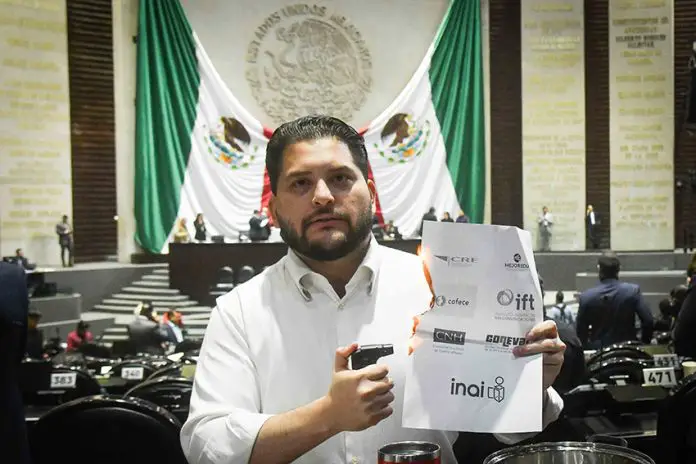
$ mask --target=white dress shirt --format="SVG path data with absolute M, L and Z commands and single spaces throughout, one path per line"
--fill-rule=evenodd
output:
M 421 259 L 417 256 L 381 246 L 373 239 L 365 259 L 346 287 L 346 295 L 340 299 L 325 277 L 311 271 L 292 251 L 264 272 L 218 299 L 208 326 L 198 362 L 190 405 L 190 415 L 181 432 L 182 447 L 191 464 L 247 464 L 260 428 L 270 416 L 292 410 L 327 395 L 331 382 L 336 348 L 355 342 L 362 344 L 394 343 L 395 354 L 379 361 L 388 366 L 394 383 L 393 415 L 375 426 L 360 432 L 343 432 L 322 443 L 295 461 L 301 464 L 376 463 L 378 449 L 392 441 L 421 440 L 441 444 L 443 464 L 456 463 L 452 448 L 457 432 L 407 429 L 401 427 L 405 368 L 412 317 L 428 308 L 431 294 L 423 275 Z M 544 426 L 556 420 L 563 406 L 562 398 L 550 388 L 544 414 Z M 496 438 L 506 443 L 514 443 L 535 434 L 507 434 Z

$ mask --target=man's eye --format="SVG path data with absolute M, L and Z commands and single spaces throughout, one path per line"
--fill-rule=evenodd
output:
M 294 188 L 303 188 L 308 186 L 309 185 L 309 181 L 305 179 L 297 179 L 299 180 L 296 180 L 290 185 Z
M 334 181 L 337 183 L 342 184 L 346 183 L 350 181 L 350 179 L 348 176 L 341 174 L 334 176 Z

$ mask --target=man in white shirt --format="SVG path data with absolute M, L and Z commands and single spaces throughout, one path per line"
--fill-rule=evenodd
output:
M 552 233 L 553 219 L 552 215 L 549 211 L 548 207 L 544 206 L 542 209 L 542 213 L 538 218 L 540 245 L 540 251 L 545 252 L 550 251 L 550 244 Z
M 375 188 L 367 174 L 367 155 L 362 138 L 353 128 L 334 118 L 318 116 L 302 118 L 279 127 L 268 144 L 266 162 L 273 194 L 270 205 L 272 215 L 290 249 L 287 255 L 266 271 L 217 300 L 200 353 L 188 419 L 181 432 L 182 447 L 191 464 L 284 463 L 374 463 L 379 447 L 391 442 L 413 440 L 436 442 L 442 447 L 442 463 L 456 463 L 452 448 L 458 433 L 401 428 L 401 419 L 407 350 L 413 317 L 429 307 L 431 295 L 419 257 L 380 246 L 370 232 Z M 544 426 L 558 418 L 563 401 L 550 387 L 562 366 L 564 346 L 558 338 L 555 324 L 550 321 L 536 326 L 527 337 L 531 342 L 515 351 L 519 357 L 544 352 Z M 348 358 L 361 344 L 392 343 L 396 352 L 376 365 L 357 370 L 348 369 Z M 527 438 L 530 434 L 497 435 L 500 441 L 511 443 Z

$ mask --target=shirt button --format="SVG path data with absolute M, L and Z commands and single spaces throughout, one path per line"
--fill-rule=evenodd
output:
M 342 309 L 344 308 L 344 304 L 343 302 L 339 302 L 338 305 L 338 309 Z M 355 459 L 357 458 L 352 458 Z
M 353 457 L 351 460 L 351 463 L 354 464 L 358 464 L 359 462 L 358 458 L 357 457 Z

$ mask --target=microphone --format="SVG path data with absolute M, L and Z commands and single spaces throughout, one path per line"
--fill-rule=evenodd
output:
M 380 357 L 391 355 L 394 353 L 393 344 L 377 344 L 375 345 L 364 345 L 360 347 L 350 356 L 351 366 L 351 370 L 358 370 L 370 365 L 375 364 Z

